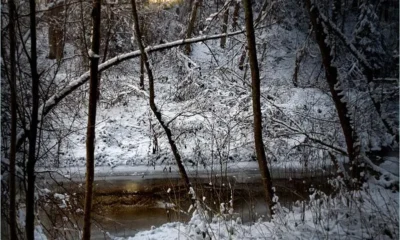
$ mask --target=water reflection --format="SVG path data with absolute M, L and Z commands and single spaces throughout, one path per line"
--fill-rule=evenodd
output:
M 157 227 L 165 223 L 174 221 L 187 222 L 191 215 L 186 213 L 191 203 L 186 190 L 180 179 L 136 179 L 135 181 L 127 180 L 96 181 L 93 211 L 94 224 L 92 229 L 92 239 L 109 239 L 108 235 L 121 237 L 132 236 L 139 231 L 149 229 L 153 226 Z M 222 202 L 227 208 L 233 202 L 233 219 L 240 217 L 244 223 L 254 222 L 266 215 L 267 209 L 265 205 L 261 182 L 256 178 L 240 182 L 236 178 L 216 179 L 212 185 L 209 178 L 198 178 L 193 180 L 197 195 L 211 209 L 211 215 L 220 213 Z M 319 180 L 276 180 L 274 183 L 281 205 L 290 208 L 294 201 L 307 199 L 308 189 L 313 183 L 323 183 Z M 74 192 L 78 205 L 83 202 L 83 188 L 79 188 L 76 183 L 65 183 L 62 188 L 55 187 L 59 192 L 64 191 Z M 63 224 L 64 229 L 68 227 L 78 229 L 82 226 L 82 214 L 76 214 L 76 210 L 73 215 L 77 220 L 78 224 L 74 226 L 68 223 Z M 77 231 L 64 238 L 71 239 L 80 239 Z

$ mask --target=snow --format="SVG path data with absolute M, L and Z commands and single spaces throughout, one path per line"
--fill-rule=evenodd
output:
M 47 239 L 46 235 L 45 235 L 42 227 L 40 226 L 35 226 L 34 239 L 37 240 L 47 240 Z
M 399 177 L 399 159 L 396 157 L 384 157 L 383 160 L 384 162 L 378 166 L 380 166 L 380 167 L 398 177 Z
M 89 57 L 92 58 L 100 58 L 100 56 L 96 53 L 91 50 L 93 49 L 89 49 L 88 54 Z

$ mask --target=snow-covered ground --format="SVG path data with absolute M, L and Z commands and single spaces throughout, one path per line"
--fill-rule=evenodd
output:
M 249 70 L 238 70 L 238 63 L 244 42 L 243 36 L 239 36 L 228 41 L 227 50 L 217 48 L 218 40 L 193 44 L 193 53 L 189 56 L 184 56 L 178 48 L 151 55 L 156 81 L 156 103 L 172 131 L 186 165 L 210 165 L 228 162 L 255 161 L 252 127 L 251 92 L 249 85 Z M 289 31 L 276 25 L 263 32 L 260 44 L 268 45 L 265 52 L 260 55 L 260 60 L 262 83 L 262 108 L 264 116 L 264 137 L 269 161 L 273 166 L 296 167 L 330 165 L 326 151 L 305 147 L 310 144 L 304 133 L 316 132 L 317 138 L 334 145 L 343 145 L 340 134 L 333 104 L 328 94 L 318 87 L 310 87 L 297 88 L 292 86 L 293 63 L 295 56 L 295 49 L 305 41 L 305 34 L 295 30 Z M 130 60 L 113 69 L 102 74 L 101 93 L 96 130 L 96 146 L 95 153 L 97 166 L 166 165 L 174 165 L 174 160 L 164 133 L 151 112 L 148 105 L 147 93 L 137 89 L 139 78 L 138 72 L 139 64 L 137 60 Z M 86 105 L 85 95 L 75 94 L 54 110 L 59 120 L 60 138 L 50 135 L 49 149 L 46 154 L 53 153 L 40 165 L 68 167 L 81 166 L 85 164 L 85 143 Z M 318 73 L 306 64 L 301 73 L 300 78 L 309 78 L 310 86 Z M 59 76 L 69 77 L 64 74 L 69 68 L 60 70 Z M 318 58 L 308 60 L 317 62 Z M 329 121 L 332 124 L 321 124 Z M 324 132 L 325 136 L 317 134 Z M 71 129 L 71 133 L 64 129 Z

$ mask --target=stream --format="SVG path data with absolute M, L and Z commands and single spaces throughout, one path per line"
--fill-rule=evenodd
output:
M 95 183 L 95 194 L 93 202 L 93 210 L 92 239 L 111 239 L 108 235 L 120 237 L 132 236 L 139 231 L 148 230 L 168 222 L 189 222 L 192 211 L 188 213 L 191 202 L 188 193 L 180 179 L 175 177 L 171 178 L 114 177 L 103 180 L 97 179 Z M 211 217 L 221 213 L 221 203 L 225 209 L 225 215 L 233 202 L 233 215 L 228 215 L 234 219 L 240 218 L 243 223 L 251 223 L 265 216 L 267 212 L 260 175 L 252 172 L 240 172 L 223 178 L 219 177 L 210 178 L 204 176 L 191 179 L 198 198 L 208 207 L 208 211 Z M 83 216 L 84 184 L 80 182 L 73 182 L 65 181 L 52 186 L 53 192 L 58 192 L 51 198 L 59 205 L 51 208 L 43 207 L 51 214 L 41 216 L 43 224 L 49 226 L 56 225 L 49 235 L 56 236 L 63 234 L 65 239 L 79 239 L 78 230 L 82 228 Z M 274 179 L 274 186 L 281 205 L 290 209 L 293 203 L 299 200 L 307 200 L 310 186 L 330 192 L 329 186 L 326 182 L 326 176 L 304 178 Z M 68 219 L 75 219 L 71 223 Z M 68 193 L 67 197 L 62 193 Z

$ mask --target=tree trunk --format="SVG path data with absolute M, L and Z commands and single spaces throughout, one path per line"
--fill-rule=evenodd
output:
M 144 64 L 144 60 L 141 56 L 140 61 L 140 77 L 139 88 L 142 90 L 144 90 L 144 73 L 145 69 Z M 145 30 L 144 19 L 142 16 L 140 19 L 140 28 L 141 32 L 145 37 Z
M 268 0 L 265 0 L 261 9 L 260 13 L 258 14 L 257 18 L 254 23 L 253 30 L 254 28 L 255 25 L 257 27 L 262 19 L 263 13 L 266 9 L 268 5 Z M 239 67 L 238 65 L 239 70 L 243 70 L 246 58 L 247 48 L 245 48 L 242 52 L 242 54 L 239 61 Z
M 53 6 L 49 11 L 49 28 L 48 32 L 49 40 L 49 56 L 47 56 L 51 59 L 56 59 L 59 61 L 62 59 L 63 55 L 64 30 L 64 28 L 63 24 L 61 24 L 63 20 L 63 3 L 61 3 Z
M 242 52 L 241 56 L 240 57 L 238 66 L 239 70 L 243 70 L 244 68 L 244 66 L 246 58 L 247 49 L 245 46 L 245 48 Z
M 258 63 L 257 58 L 256 45 L 254 31 L 252 10 L 250 0 L 243 0 L 243 4 L 245 13 L 245 20 L 248 50 L 252 82 L 252 100 L 253 104 L 254 124 L 254 137 L 257 159 L 262 177 L 266 198 L 266 202 L 268 206 L 270 215 L 272 218 L 273 212 L 272 208 L 273 204 L 272 197 L 273 199 L 272 183 L 270 174 L 267 163 L 264 147 L 262 135 L 262 118 L 260 96 L 260 80 Z
M 319 14 L 318 8 L 311 4 L 310 0 L 304 0 L 316 35 L 316 40 L 319 46 L 325 71 L 327 81 L 338 115 L 347 146 L 347 151 L 352 168 L 351 175 L 352 179 L 358 179 L 360 178 L 358 158 L 359 158 L 359 149 L 356 133 L 351 124 L 350 114 L 346 103 L 341 101 L 343 94 L 338 77 L 338 73 L 337 68 L 332 65 L 331 48 L 324 40 L 328 38 L 320 19 L 318 22 Z
M 15 18 L 16 8 L 14 0 L 8 0 L 9 12 L 9 38 L 10 44 L 10 79 L 11 101 L 11 133 L 10 154 L 9 159 L 10 163 L 9 172 L 10 172 L 9 179 L 9 205 L 10 239 L 15 240 L 17 239 L 16 207 L 16 183 L 15 179 L 16 165 L 16 152 L 17 118 L 17 107 L 16 84 L 16 43 L 15 22 Z
M 181 177 L 184 181 L 187 188 L 190 190 L 191 184 L 185 169 L 179 152 L 172 135 L 171 131 L 163 120 L 161 113 L 157 109 L 155 102 L 154 81 L 154 77 L 149 63 L 147 54 L 144 47 L 141 39 L 141 35 L 139 25 L 140 27 L 137 13 L 135 0 L 131 0 L 132 8 L 132 12 L 134 21 L 134 25 L 137 43 L 141 52 L 141 56 L 144 61 L 144 65 L 145 65 L 149 81 L 149 89 L 150 95 L 149 99 L 150 107 L 155 115 L 158 121 L 164 130 L 166 134 L 172 151 L 179 169 Z M 194 4 L 196 5 L 198 1 Z
M 321 20 L 325 23 L 329 30 L 334 32 L 336 35 L 344 44 L 353 55 L 353 56 L 357 58 L 361 65 L 363 66 L 364 70 L 363 72 L 366 78 L 369 87 L 368 88 L 369 95 L 374 107 L 388 132 L 394 136 L 399 143 L 399 133 L 391 125 L 388 121 L 383 115 L 380 109 L 380 103 L 373 98 L 372 94 L 371 89 L 369 85 L 373 82 L 374 76 L 374 70 L 370 64 L 366 60 L 364 55 L 357 51 L 356 47 L 352 44 L 347 39 L 344 33 L 338 29 L 338 27 L 328 20 L 328 18 L 322 14 L 318 13 L 321 15 Z
M 239 17 L 240 4 L 240 0 L 236 0 L 235 3 L 233 14 L 232 25 L 232 29 L 234 30 L 236 29 L 238 25 L 237 26 L 237 21 Z
M 48 58 L 51 59 L 56 59 L 56 49 L 57 41 L 55 32 L 55 28 L 54 23 L 51 22 L 48 29 L 49 53 Z M 50 12 L 52 12 L 51 9 Z
M 298 87 L 299 86 L 298 81 L 298 76 L 300 68 L 300 65 L 302 60 L 304 56 L 304 51 L 305 50 L 301 49 L 296 53 L 295 67 L 293 77 L 293 83 L 294 87 Z
M 222 33 L 225 34 L 227 33 L 228 26 L 229 12 L 229 6 L 230 0 L 226 0 L 225 5 L 224 7 L 226 8 L 224 12 L 223 17 Z M 226 36 L 225 36 L 221 38 L 220 42 L 220 46 L 221 48 L 225 48 L 226 42 Z
M 91 235 L 91 217 L 92 203 L 93 191 L 94 169 L 95 131 L 98 88 L 99 82 L 98 73 L 99 73 L 98 69 L 100 45 L 100 40 L 101 0 L 93 0 L 92 13 L 92 26 L 93 24 L 92 33 L 91 54 L 89 54 L 90 62 L 90 83 L 89 106 L 87 130 L 86 149 L 86 183 L 85 192 L 84 215 L 84 223 L 82 239 L 89 240 Z
M 195 23 L 196 21 L 197 11 L 200 4 L 200 0 L 195 0 L 195 1 L 192 8 L 191 15 L 189 21 L 188 28 L 186 34 L 186 39 L 187 39 L 191 38 L 194 28 Z M 190 44 L 186 44 L 185 50 L 185 54 L 189 55 L 191 51 L 191 49 Z
M 28 59 L 30 63 L 32 83 L 31 89 L 32 99 L 32 106 L 30 124 L 29 137 L 29 141 L 28 160 L 26 169 L 27 173 L 27 181 L 26 204 L 26 217 L 25 228 L 27 240 L 34 240 L 34 220 L 35 208 L 34 210 L 35 198 L 34 194 L 35 190 L 35 175 L 36 153 L 36 143 L 38 124 L 39 95 L 39 76 L 37 72 L 37 46 L 36 39 L 37 41 L 36 28 L 36 0 L 29 0 L 30 12 L 31 51 L 30 50 L 31 54 Z
M 141 56 L 140 61 L 140 81 L 139 86 L 141 90 L 144 90 L 144 60 Z

